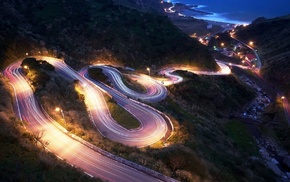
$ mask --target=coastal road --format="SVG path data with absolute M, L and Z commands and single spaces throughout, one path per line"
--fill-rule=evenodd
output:
M 93 176 L 102 178 L 102 179 L 110 181 L 126 181 L 130 182 L 137 181 L 135 182 L 152 181 L 160 181 L 160 180 L 130 167 L 124 164 L 107 157 L 97 152 L 68 136 L 65 130 L 58 127 L 56 122 L 46 114 L 36 100 L 30 87 L 20 67 L 21 62 L 17 62 L 7 67 L 4 71 L 4 75 L 9 79 L 14 89 L 16 102 L 18 110 L 18 114 L 21 120 L 28 123 L 27 127 L 30 131 L 39 132 L 43 132 L 42 140 L 48 143 L 47 149 L 58 156 L 58 157 L 75 166 L 82 169 L 87 173 Z

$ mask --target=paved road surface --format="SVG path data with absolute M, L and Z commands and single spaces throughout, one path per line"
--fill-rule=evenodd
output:
M 103 179 L 111 181 L 134 181 L 138 182 L 149 181 L 159 181 L 158 179 L 125 165 L 105 156 L 104 156 L 88 147 L 73 139 L 66 134 L 57 127 L 56 126 L 56 122 L 45 113 L 35 99 L 32 91 L 27 81 L 21 72 L 20 66 L 21 62 L 16 62 L 5 69 L 4 74 L 10 81 L 14 88 L 17 103 L 18 113 L 20 117 L 23 121 L 28 123 L 28 129 L 32 131 L 38 131 L 44 133 L 42 140 L 48 143 L 47 148 L 52 152 L 69 163 L 82 169 L 89 174 L 96 177 L 100 177 Z

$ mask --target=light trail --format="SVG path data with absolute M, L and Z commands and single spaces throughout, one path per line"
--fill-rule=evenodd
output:
M 93 122 L 103 136 L 126 145 L 142 147 L 155 143 L 164 138 L 173 125 L 168 123 L 169 118 L 153 108 L 146 105 L 127 98 L 124 94 L 134 97 L 138 97 L 145 101 L 152 102 L 160 101 L 166 97 L 167 91 L 163 85 L 174 84 L 178 83 L 182 81 L 182 77 L 170 74 L 175 70 L 179 69 L 191 71 L 197 74 L 218 75 L 230 74 L 230 69 L 223 63 L 217 62 L 221 68 L 220 72 L 212 73 L 214 72 L 195 71 L 185 67 L 175 68 L 169 68 L 164 70 L 164 75 L 170 79 L 162 79 L 163 84 L 158 83 L 146 75 L 135 75 L 131 76 L 146 86 L 147 92 L 143 94 L 138 93 L 126 87 L 121 80 L 121 74 L 113 68 L 109 67 L 101 67 L 116 86 L 116 90 L 101 83 L 91 80 L 86 77 L 87 70 L 83 69 L 79 74 L 68 66 L 61 60 L 49 57 L 35 57 L 44 60 L 45 60 L 54 66 L 59 74 L 71 80 L 78 80 L 83 87 L 87 107 Z M 28 127 L 32 131 L 44 131 L 43 140 L 49 143 L 47 147 L 49 150 L 72 165 L 80 167 L 87 173 L 94 176 L 99 176 L 110 181 L 158 181 L 158 179 L 119 163 L 112 159 L 102 155 L 76 140 L 71 135 L 71 138 L 65 129 L 61 129 L 57 122 L 55 121 L 46 114 L 33 96 L 33 92 L 22 73 L 20 67 L 20 61 L 7 67 L 4 73 L 9 79 L 15 90 L 19 115 L 22 120 L 29 123 Z M 110 94 L 117 103 L 135 116 L 141 124 L 141 127 L 132 130 L 128 130 L 119 125 L 112 118 L 103 95 L 104 93 Z
M 180 76 L 173 74 L 172 73 L 177 70 L 181 70 L 191 72 L 198 75 L 210 75 L 214 76 L 223 75 L 227 75 L 231 74 L 231 70 L 229 66 L 223 62 L 216 60 L 216 62 L 220 68 L 220 70 L 216 72 L 210 71 L 204 71 L 196 70 L 191 67 L 187 66 L 177 66 L 164 68 L 159 71 L 159 75 L 163 75 L 170 79 L 159 79 L 160 82 L 161 80 L 164 84 L 166 86 L 179 83 L 183 81 L 183 78 Z
M 146 93 L 140 93 L 133 90 L 127 87 L 124 83 L 122 79 L 122 73 L 121 73 L 115 68 L 103 65 L 97 65 L 99 66 L 94 66 L 89 68 L 100 68 L 102 69 L 104 74 L 109 78 L 111 83 L 113 84 L 115 89 L 120 92 L 127 96 L 135 99 L 135 100 L 139 99 L 143 101 L 150 102 L 157 102 L 162 100 L 166 98 L 167 94 L 167 90 L 165 86 L 162 84 L 153 79 L 149 76 L 143 74 L 137 75 L 131 74 L 127 74 L 131 79 L 136 80 L 146 88 Z M 83 76 L 86 73 L 88 68 L 83 68 L 80 72 Z
M 168 125 L 164 117 L 159 112 L 152 108 L 138 102 L 134 102 L 121 93 L 101 83 L 89 79 L 85 77 L 87 70 L 83 69 L 78 73 L 65 64 L 62 60 L 48 57 L 41 57 L 42 59 L 47 61 L 55 67 L 57 72 L 69 79 L 74 80 L 78 80 L 81 85 L 86 85 L 83 87 L 85 98 L 85 102 L 91 117 L 92 121 L 102 135 L 111 140 L 122 143 L 126 145 L 140 147 L 144 147 L 156 143 L 165 137 L 167 133 L 172 131 L 171 125 Z M 103 95 L 105 93 L 111 95 L 116 102 L 137 118 L 141 125 L 139 128 L 129 130 L 121 126 L 113 119 L 107 106 L 107 104 Z M 150 95 L 150 93 L 147 95 L 152 97 L 152 100 L 161 97 L 167 96 L 163 86 L 156 83 L 153 79 L 152 84 L 161 89 L 154 92 Z M 112 75 L 117 79 L 118 75 L 114 72 Z
M 10 81 L 14 88 L 16 99 L 17 99 L 18 111 L 23 121 L 28 123 L 27 127 L 30 131 L 35 132 L 41 131 L 44 134 L 40 140 L 48 142 L 47 149 L 67 162 L 72 165 L 81 168 L 87 173 L 95 177 L 100 177 L 103 179 L 110 181 L 134 181 L 138 182 L 147 181 L 161 181 L 151 175 L 149 175 L 144 173 L 129 166 L 119 162 L 99 153 L 75 139 L 71 136 L 61 130 L 55 121 L 46 114 L 36 100 L 30 87 L 21 71 L 20 66 L 21 62 L 17 62 L 12 64 L 5 69 L 4 74 Z M 55 63 L 57 69 L 64 68 L 69 70 L 57 70 L 66 73 L 73 72 L 63 63 L 58 60 Z M 77 78 L 87 84 L 86 88 L 90 88 L 90 84 L 81 77 L 77 75 L 76 71 L 72 76 L 73 78 Z M 171 181 L 176 181 L 173 179 L 165 177 Z M 154 176 L 162 176 L 160 173 Z M 52 62 L 57 60 L 48 60 Z M 144 171 L 150 171 L 149 169 Z

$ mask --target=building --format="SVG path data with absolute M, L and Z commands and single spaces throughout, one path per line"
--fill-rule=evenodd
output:
M 245 57 L 246 61 L 250 62 L 251 63 L 257 61 L 257 59 L 255 55 L 253 54 L 246 54 Z

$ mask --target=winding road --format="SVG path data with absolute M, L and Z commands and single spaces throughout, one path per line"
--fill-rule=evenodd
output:
M 160 83 L 145 75 L 133 75 L 139 82 L 145 85 L 147 92 L 140 94 L 126 87 L 121 80 L 121 73 L 114 68 L 106 66 L 97 66 L 103 69 L 105 74 L 109 77 L 115 88 L 112 88 L 102 83 L 92 80 L 87 77 L 87 68 L 82 69 L 79 73 L 74 70 L 65 64 L 62 60 L 49 57 L 35 57 L 38 59 L 45 60 L 54 66 L 57 72 L 68 79 L 74 80 L 78 80 L 84 91 L 86 105 L 91 116 L 91 120 L 103 136 L 126 145 L 141 147 L 147 146 L 157 142 L 170 134 L 173 128 L 169 118 L 165 115 L 157 110 L 147 105 L 128 98 L 128 96 L 141 98 L 146 101 L 151 102 L 156 102 L 165 98 L 167 93 L 164 82 Z M 160 179 L 167 181 L 176 181 L 173 179 L 165 176 L 143 167 L 134 167 L 135 164 L 127 165 L 128 163 L 120 162 L 121 159 L 108 153 L 99 151 L 77 137 L 72 136 L 46 113 L 36 100 L 28 81 L 23 74 L 19 61 L 8 66 L 4 71 L 4 75 L 9 78 L 10 82 L 14 89 L 18 115 L 21 120 L 29 123 L 27 128 L 33 132 L 43 132 L 42 140 L 49 144 L 45 147 L 61 159 L 65 159 L 71 165 L 76 166 L 84 170 L 88 175 L 101 178 L 110 181 L 160 181 Z M 109 94 L 115 101 L 138 119 L 141 125 L 139 128 L 130 130 L 122 127 L 113 120 L 107 107 L 103 94 Z M 171 84 L 180 82 L 183 78 L 171 74 L 173 71 L 182 68 L 169 68 L 162 71 L 167 77 L 168 75 Z M 221 71 L 217 73 L 199 72 L 196 74 L 208 74 L 212 75 L 229 74 L 230 72 L 223 63 L 217 63 L 222 67 Z M 189 71 L 191 69 L 183 68 Z
M 220 70 L 216 72 L 208 71 L 204 71 L 196 70 L 190 67 L 183 66 L 167 67 L 164 68 L 159 71 L 159 74 L 167 77 L 167 79 L 160 79 L 159 81 L 165 85 L 166 86 L 179 83 L 183 81 L 183 77 L 179 76 L 172 73 L 177 70 L 181 70 L 191 72 L 198 75 L 210 75 L 214 76 L 223 75 L 227 75 L 231 74 L 231 70 L 228 65 L 224 62 L 217 60 L 216 61 L 216 62 L 220 68 Z
M 129 99 L 121 93 L 99 82 L 93 81 L 86 77 L 87 70 L 83 69 L 78 73 L 69 67 L 62 61 L 57 59 L 44 57 L 46 58 L 42 58 L 47 61 L 55 67 L 57 72 L 66 77 L 73 80 L 79 80 L 79 82 L 83 87 L 85 97 L 85 101 L 92 120 L 94 124 L 104 137 L 108 138 L 115 141 L 131 146 L 142 147 L 150 145 L 155 143 L 162 139 L 166 134 L 169 127 L 165 119 L 158 111 L 144 104 Z M 124 108 L 134 116 L 137 118 L 141 125 L 139 128 L 129 130 L 125 128 L 120 125 L 112 118 L 103 95 L 105 93 L 109 94 L 120 106 Z
M 33 92 L 25 77 L 22 73 L 20 66 L 21 62 L 16 62 L 5 69 L 4 74 L 10 81 L 14 88 L 17 107 L 18 109 L 18 114 L 21 120 L 28 123 L 28 129 L 37 132 L 41 131 L 44 134 L 42 140 L 49 143 L 47 146 L 48 150 L 57 155 L 61 159 L 65 159 L 69 163 L 82 169 L 89 175 L 97 177 L 110 181 L 134 181 L 138 182 L 149 181 L 160 181 L 159 179 L 135 169 L 106 156 L 102 155 L 98 152 L 90 148 L 69 136 L 64 129 L 61 130 L 57 123 L 45 113 L 34 97 Z
M 139 99 L 143 101 L 150 102 L 157 102 L 162 100 L 166 98 L 167 94 L 167 90 L 166 87 L 149 76 L 142 74 L 138 75 L 134 74 L 127 74 L 131 79 L 136 80 L 146 88 L 146 92 L 144 93 L 140 93 L 133 90 L 127 87 L 124 83 L 122 79 L 122 73 L 121 73 L 115 68 L 108 66 L 103 65 L 99 65 L 97 66 L 92 66 L 89 68 L 100 68 L 102 69 L 104 74 L 108 77 L 111 83 L 112 84 L 113 84 L 115 89 L 127 96 L 135 99 L 135 100 Z M 85 68 L 80 71 L 82 73 L 86 72 L 88 68 Z

